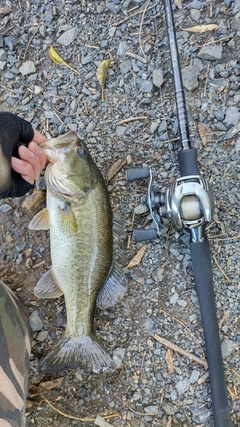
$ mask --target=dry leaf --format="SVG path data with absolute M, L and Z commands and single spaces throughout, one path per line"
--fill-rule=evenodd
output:
M 145 251 L 147 247 L 147 244 L 146 244 L 144 245 L 143 245 L 141 249 L 139 251 L 129 263 L 127 266 L 127 268 L 131 268 L 139 264 L 140 263 Z
M 103 60 L 99 65 L 97 71 L 97 77 L 99 82 L 101 86 L 102 92 L 102 102 L 104 99 L 104 87 L 108 71 L 111 60 L 109 59 L 107 60 Z
M 166 353 L 165 361 L 166 359 L 166 361 L 169 374 L 173 373 L 175 369 L 174 367 L 172 355 L 173 351 L 170 349 L 168 349 Z
M 119 158 L 111 165 L 107 172 L 107 183 L 117 174 L 126 162 L 126 159 L 122 158 Z
M 187 28 L 183 28 L 184 31 L 191 32 L 205 32 L 214 30 L 219 28 L 220 27 L 216 24 L 201 24 L 203 25 L 199 25 Z
M 76 73 L 80 76 L 80 73 L 76 70 L 63 59 L 53 47 L 54 46 L 50 46 L 49 55 L 53 62 L 57 64 L 66 66 Z
M 198 129 L 200 136 L 202 140 L 203 146 L 206 146 L 207 144 L 210 140 L 211 129 L 205 124 L 203 122 L 199 122 L 198 125 Z
M 42 382 L 36 387 L 31 387 L 30 392 L 31 396 L 35 396 L 40 395 L 44 393 L 49 390 L 53 389 L 60 386 L 62 384 L 64 377 L 59 377 L 61 378 L 57 378 L 51 381 L 48 381 Z

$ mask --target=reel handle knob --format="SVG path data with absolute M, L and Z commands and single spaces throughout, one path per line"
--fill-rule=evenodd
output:
M 151 228 L 149 229 L 137 229 L 133 231 L 133 238 L 135 242 L 139 242 L 149 240 L 153 240 L 158 238 L 157 230 L 155 228 Z
M 144 179 L 149 178 L 150 174 L 149 168 L 148 167 L 144 167 L 142 168 L 132 168 L 128 169 L 126 173 L 127 179 L 130 182 L 132 182 L 139 179 Z

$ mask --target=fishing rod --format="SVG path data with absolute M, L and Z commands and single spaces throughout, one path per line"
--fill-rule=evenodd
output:
M 187 114 L 176 35 L 171 0 L 164 0 L 166 21 L 169 41 L 175 90 L 175 98 L 177 110 L 178 123 L 181 142 L 181 148 L 178 155 L 180 177 L 166 189 L 165 194 L 160 194 L 156 191 L 153 183 L 155 174 L 154 167 L 136 168 L 127 170 L 127 178 L 130 182 L 139 179 L 149 178 L 149 183 L 147 195 L 145 202 L 150 212 L 152 220 L 152 227 L 147 229 L 137 229 L 132 233 L 135 241 L 153 240 L 161 235 L 161 216 L 167 218 L 179 229 L 184 229 L 189 235 L 189 240 L 195 284 L 198 296 L 203 326 L 210 381 L 214 423 L 215 427 L 232 427 L 227 391 L 216 311 L 210 248 L 206 233 L 206 225 L 212 221 L 214 209 L 214 201 L 211 188 L 206 179 L 200 175 L 197 158 L 197 150 L 191 147 Z

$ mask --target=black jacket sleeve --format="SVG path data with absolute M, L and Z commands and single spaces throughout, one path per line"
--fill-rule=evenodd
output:
M 20 197 L 27 193 L 33 186 L 23 179 L 20 174 L 16 173 L 11 167 L 11 157 L 14 156 L 19 158 L 18 151 L 18 147 L 21 145 L 26 145 L 33 139 L 34 131 L 30 123 L 19 117 L 18 116 L 8 112 L 0 112 L 0 198 L 13 197 Z

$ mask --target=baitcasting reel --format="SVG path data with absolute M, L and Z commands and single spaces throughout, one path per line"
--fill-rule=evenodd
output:
M 135 229 L 133 235 L 136 242 L 155 239 L 161 235 L 160 231 L 161 217 L 167 218 L 179 229 L 183 228 L 190 233 L 193 240 L 195 235 L 197 241 L 201 240 L 201 232 L 204 233 L 204 224 L 211 222 L 213 217 L 214 201 L 211 188 L 207 180 L 199 175 L 190 175 L 179 178 L 167 188 L 165 194 L 158 193 L 153 184 L 153 179 L 156 174 L 154 166 L 150 167 L 127 169 L 127 179 L 131 182 L 140 179 L 150 178 L 148 188 L 147 196 L 144 202 L 148 207 L 152 220 L 153 227 L 148 229 Z

